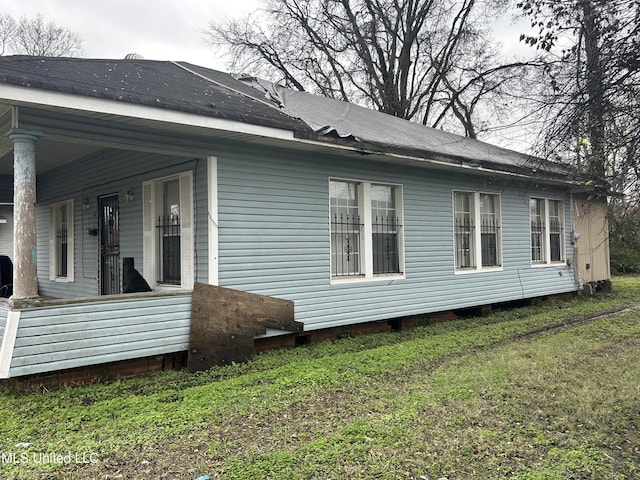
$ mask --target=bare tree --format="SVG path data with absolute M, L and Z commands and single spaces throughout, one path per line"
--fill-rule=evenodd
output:
M 640 267 L 640 207 L 640 0 L 570 0 L 562 2 L 531 0 L 518 3 L 536 31 L 530 35 L 523 35 L 521 39 L 545 53 L 545 64 L 538 77 L 540 86 L 546 86 L 546 92 L 542 92 L 533 99 L 539 111 L 544 112 L 548 120 L 542 136 L 545 154 L 554 149 L 583 170 L 600 178 L 606 178 L 614 190 L 625 195 L 612 197 L 609 203 L 609 218 L 612 267 L 620 271 L 637 271 Z
M 3 55 L 9 51 L 11 47 L 11 42 L 15 35 L 17 25 L 14 19 L 10 15 L 6 14 L 2 14 L 0 17 L 0 55 Z
M 82 53 L 82 40 L 79 35 L 66 28 L 50 22 L 45 22 L 41 14 L 33 18 L 22 17 L 17 23 L 10 15 L 4 14 L 0 16 L 0 39 L 1 55 L 8 54 L 43 56 L 76 56 Z
M 479 112 L 491 96 L 497 94 L 514 78 L 521 65 L 498 66 L 483 19 L 491 15 L 499 0 L 269 0 L 266 7 L 257 15 L 211 23 L 208 35 L 212 45 L 225 46 L 231 59 L 230 68 L 261 75 L 300 90 L 309 90 L 328 97 L 362 104 L 389 114 L 436 127 L 453 127 L 474 138 L 487 127 L 479 119 Z
M 531 23 L 538 31 L 532 35 L 522 35 L 522 40 L 547 53 L 538 83 L 546 89 L 546 93 L 540 92 L 535 100 L 539 108 L 545 111 L 548 121 L 543 143 L 555 151 L 564 150 L 570 153 L 577 165 L 600 177 L 609 176 L 612 180 L 620 182 L 620 177 L 611 177 L 618 171 L 630 171 L 639 160 L 628 158 L 639 152 L 636 145 L 639 129 L 640 63 L 638 49 L 640 42 L 640 0 L 573 0 L 562 2 L 549 2 L 537 0 L 518 4 L 531 19 Z M 621 169 L 620 160 L 628 164 Z M 625 181 L 617 186 L 625 188 Z

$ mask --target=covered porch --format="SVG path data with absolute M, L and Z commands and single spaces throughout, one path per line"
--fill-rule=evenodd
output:
M 12 307 L 21 308 L 36 305 L 44 298 L 80 298 L 147 291 L 165 292 L 190 291 L 195 280 L 217 284 L 216 248 L 217 212 L 215 207 L 217 162 L 203 142 L 190 148 L 180 148 L 180 141 L 147 125 L 139 127 L 136 141 L 119 136 L 123 129 L 132 137 L 135 129 L 121 125 L 115 120 L 96 120 L 90 135 L 86 130 L 90 119 L 11 106 L 0 119 L 7 133 L 0 141 L 0 182 L 3 187 L 0 200 L 7 223 L 0 224 L 3 262 L 9 264 L 0 278 L 5 295 Z M 211 221 L 196 229 L 197 215 L 206 215 Z
M 250 135 L 225 129 L 212 132 L 203 128 L 180 127 L 175 133 L 159 122 L 86 112 L 81 114 L 5 105 L 0 121 L 4 134 L 0 140 L 0 203 L 8 223 L 0 224 L 10 235 L 0 235 L 2 254 L 12 267 L 1 279 L 6 293 L 0 300 L 0 380 L 188 351 L 193 286 L 196 281 L 217 285 L 217 256 L 216 157 L 211 156 L 211 142 L 229 142 L 231 138 L 250 139 Z

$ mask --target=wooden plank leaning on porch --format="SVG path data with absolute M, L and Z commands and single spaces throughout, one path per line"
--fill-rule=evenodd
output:
M 193 292 L 188 361 L 188 371 L 194 372 L 208 369 L 215 365 L 219 365 L 245 361 L 252 358 L 254 350 L 254 336 L 266 333 L 267 328 L 279 329 L 294 332 L 302 331 L 302 323 L 294 321 L 294 303 L 290 301 L 196 282 Z

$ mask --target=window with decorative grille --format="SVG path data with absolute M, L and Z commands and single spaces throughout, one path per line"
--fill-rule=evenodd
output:
M 329 189 L 331 244 L 331 278 L 365 277 L 370 278 L 377 276 L 402 274 L 403 264 L 401 208 L 402 197 L 401 186 L 344 180 L 330 180 Z

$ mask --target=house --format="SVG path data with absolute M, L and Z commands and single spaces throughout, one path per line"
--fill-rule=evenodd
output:
M 181 62 L 21 57 L 0 57 L 0 209 L 0 215 L 15 218 L 12 232 L 13 296 L 0 301 L 0 379 L 182 352 L 188 350 L 193 288 L 196 282 L 294 301 L 295 320 L 303 324 L 305 335 L 325 329 L 579 291 L 588 272 L 590 281 L 609 280 L 605 209 L 606 200 L 594 179 L 583 179 L 572 169 L 362 108 Z M 2 232 L 8 226 L 0 223 L 0 241 L 8 243 Z M 283 333 L 269 330 L 264 337 Z

